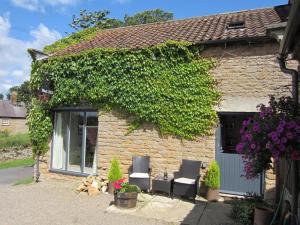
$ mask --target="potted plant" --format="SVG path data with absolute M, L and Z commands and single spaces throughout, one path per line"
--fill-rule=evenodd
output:
M 207 190 L 206 197 L 208 201 L 218 201 L 219 196 L 220 180 L 220 169 L 215 159 L 209 167 L 204 181 L 207 188 Z
M 271 222 L 274 214 L 274 210 L 270 207 L 265 204 L 261 204 L 263 203 L 259 204 L 256 204 L 254 211 L 254 225 L 263 225 L 267 224 L 269 225 Z
M 122 174 L 119 163 L 118 159 L 115 157 L 114 157 L 111 162 L 111 165 L 108 174 L 108 193 L 110 194 L 114 194 L 114 182 L 121 179 L 122 178 Z
M 114 182 L 115 193 L 114 196 L 114 203 L 117 207 L 126 208 L 134 208 L 136 205 L 138 193 L 142 192 L 141 191 L 139 187 L 135 185 L 131 185 L 127 182 L 125 182 L 125 179 L 121 179 L 119 180 Z

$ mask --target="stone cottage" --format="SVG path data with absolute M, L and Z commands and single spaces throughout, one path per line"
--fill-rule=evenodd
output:
M 0 100 L 0 130 L 1 132 L 6 131 L 12 133 L 26 133 L 28 132 L 28 128 L 26 124 L 26 115 L 27 111 L 24 103 L 18 102 L 17 99 L 17 92 L 12 92 L 10 100 Z
M 69 47 L 59 52 L 58 55 L 75 54 L 92 48 L 137 48 L 151 46 L 162 43 L 168 40 L 184 41 L 205 46 L 202 57 L 214 58 L 217 62 L 217 66 L 213 69 L 212 74 L 218 82 L 218 87 L 222 94 L 222 99 L 220 104 L 216 109 L 219 115 L 220 123 L 216 130 L 215 135 L 199 138 L 193 141 L 183 140 L 172 137 L 161 137 L 156 126 L 145 122 L 142 127 L 127 135 L 128 125 L 132 118 L 128 115 L 119 111 L 107 112 L 103 110 L 86 107 L 71 107 L 65 106 L 55 109 L 55 125 L 51 148 L 45 159 L 44 172 L 83 176 L 90 174 L 97 174 L 101 177 L 106 178 L 112 156 L 118 156 L 123 172 L 126 176 L 133 155 L 149 155 L 151 158 L 152 176 L 162 174 L 165 168 L 171 173 L 178 170 L 182 159 L 189 159 L 200 160 L 208 165 L 215 158 L 221 166 L 221 193 L 243 195 L 249 192 L 260 194 L 269 193 L 274 185 L 274 173 L 270 171 L 253 181 L 249 181 L 242 177 L 243 167 L 241 156 L 235 153 L 235 146 L 239 140 L 239 132 L 243 119 L 256 112 L 256 106 L 261 103 L 267 103 L 270 95 L 277 95 L 290 94 L 291 78 L 282 73 L 276 60 L 279 47 L 277 31 L 284 28 L 289 8 L 288 4 L 274 7 L 199 17 L 187 19 L 110 29 L 100 31 L 91 39 Z

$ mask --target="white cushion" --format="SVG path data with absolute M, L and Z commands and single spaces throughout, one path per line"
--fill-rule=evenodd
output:
M 133 173 L 129 175 L 131 176 L 129 177 L 134 178 L 149 178 L 149 174 L 147 173 Z
M 190 184 L 195 184 L 195 179 L 191 179 L 182 177 L 183 178 L 178 178 L 173 181 L 177 183 Z

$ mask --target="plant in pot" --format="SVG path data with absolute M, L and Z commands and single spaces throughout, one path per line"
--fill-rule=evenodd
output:
M 122 174 L 119 163 L 118 159 L 115 157 L 114 157 L 111 162 L 111 165 L 108 174 L 108 193 L 110 194 L 114 194 L 114 182 L 120 180 L 122 178 Z
M 254 225 L 263 225 L 267 224 L 269 225 L 271 223 L 274 213 L 274 209 L 265 203 L 263 202 L 257 202 L 254 209 Z
M 141 191 L 139 187 L 135 185 L 131 185 L 127 182 L 125 182 L 125 179 L 121 179 L 119 180 L 114 182 L 115 193 L 114 196 L 114 203 L 117 207 L 126 208 L 134 208 L 136 205 L 138 193 L 142 192 Z
M 216 161 L 214 160 L 210 166 L 209 166 L 204 182 L 207 188 L 207 190 L 206 197 L 208 201 L 218 201 L 219 196 L 220 180 L 220 169 Z

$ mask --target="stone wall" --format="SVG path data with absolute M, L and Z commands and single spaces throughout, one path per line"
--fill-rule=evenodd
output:
M 20 149 L 18 148 L 8 148 L 6 149 L 0 149 L 0 162 L 3 162 L 11 160 L 20 159 L 25 159 L 31 157 L 32 157 L 32 152 L 31 148 Z
M 265 44 L 263 45 L 221 47 L 211 47 L 206 49 L 201 56 L 206 57 L 211 57 L 215 59 L 217 63 L 216 68 L 211 72 L 217 80 L 219 89 L 222 93 L 222 102 L 216 109 L 221 112 L 255 112 L 258 104 L 263 103 L 267 104 L 270 94 L 276 95 L 289 94 L 289 90 L 291 82 L 291 78 L 281 72 L 276 59 L 277 50 L 279 46 L 276 44 Z M 161 137 L 156 127 L 149 124 L 144 124 L 143 127 L 126 136 L 128 124 L 131 119 L 124 113 L 114 111 L 109 113 L 99 113 L 99 120 L 98 151 L 98 167 L 100 176 L 106 178 L 111 158 L 116 155 L 120 160 L 123 173 L 126 175 L 128 168 L 131 164 L 133 155 L 149 155 L 151 158 L 151 165 L 153 169 L 153 175 L 162 174 L 166 167 L 169 173 L 178 170 L 182 158 L 200 160 L 209 164 L 215 157 L 215 136 L 199 138 L 195 141 L 186 141 L 171 137 Z M 274 194 L 275 180 L 275 173 L 271 170 L 266 173 L 265 189 L 267 199 L 272 199 Z
M 127 135 L 128 129 L 128 125 L 131 119 L 127 117 L 125 113 L 114 111 L 113 112 L 101 113 L 99 115 L 98 148 L 98 163 L 99 175 L 104 178 L 106 178 L 112 157 L 115 156 L 120 160 L 122 171 L 126 177 L 129 166 L 132 164 L 132 156 L 137 155 L 149 155 L 151 158 L 152 176 L 161 174 L 161 176 L 166 168 L 169 174 L 178 170 L 182 159 L 189 159 L 200 160 L 209 163 L 215 158 L 215 141 L 214 136 L 199 138 L 195 141 L 188 141 L 170 137 L 161 137 L 156 127 L 150 124 L 145 124 L 140 128 Z
M 145 124 L 139 129 L 127 134 L 128 123 L 133 119 L 125 113 L 120 111 L 104 112 L 100 109 L 99 116 L 98 145 L 97 154 L 98 154 L 98 172 L 101 178 L 106 178 L 111 160 L 113 156 L 117 156 L 121 163 L 121 167 L 125 177 L 132 162 L 132 155 L 148 155 L 151 157 L 152 175 L 162 174 L 165 168 L 171 173 L 178 170 L 180 163 L 182 159 L 191 159 L 200 160 L 209 164 L 215 157 L 215 136 L 201 137 L 194 141 L 188 141 L 170 137 L 161 137 L 156 126 L 149 124 Z M 256 111 L 256 106 L 261 103 L 267 103 L 269 98 L 268 96 L 272 94 L 278 95 L 289 94 L 288 88 L 290 88 L 291 78 L 281 72 L 277 62 L 276 57 L 279 46 L 276 44 L 262 44 L 260 45 L 243 45 L 223 47 L 208 47 L 202 54 L 203 57 L 211 57 L 215 59 L 217 63 L 216 68 L 211 72 L 218 82 L 218 87 L 222 94 L 222 100 L 216 110 L 222 112 L 252 112 Z M 273 171 L 268 171 L 266 178 L 266 191 L 274 190 L 275 183 L 275 179 Z M 288 66 L 297 66 L 293 64 Z
M 7 130 L 11 133 L 13 134 L 18 133 L 27 133 L 28 131 L 28 126 L 26 124 L 26 119 L 20 119 L 12 118 L 8 118 L 9 122 L 9 125 L 2 125 L 1 121 L 1 117 L 0 119 L 0 131 L 3 131 Z

